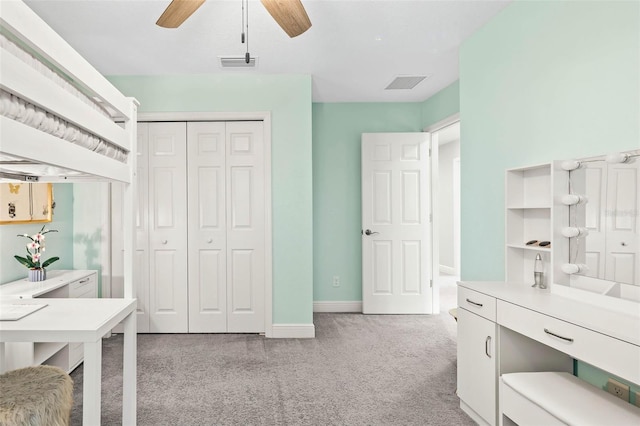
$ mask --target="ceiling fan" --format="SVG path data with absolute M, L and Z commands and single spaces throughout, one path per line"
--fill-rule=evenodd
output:
M 283 30 L 292 38 L 297 36 L 303 33 L 311 27 L 311 23 L 303 5 L 300 0 L 261 0 L 263 5 Z M 172 0 L 169 5 L 157 21 L 156 24 L 162 27 L 169 28 L 177 28 L 203 4 L 205 0 Z

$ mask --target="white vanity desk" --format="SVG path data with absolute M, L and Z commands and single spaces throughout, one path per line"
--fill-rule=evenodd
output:
M 101 416 L 101 383 L 102 337 L 120 322 L 124 322 L 123 391 L 123 424 L 135 426 L 136 418 L 136 340 L 135 317 L 136 299 L 22 299 L 19 303 L 46 303 L 47 306 L 17 321 L 0 321 L 0 370 L 4 367 L 5 342 L 74 342 L 83 343 L 84 351 L 83 425 L 99 425 Z
M 578 359 L 634 383 L 640 383 L 640 312 L 635 316 L 619 313 L 567 298 L 523 284 L 498 282 L 459 282 L 458 290 L 458 394 L 461 399 L 461 408 L 480 424 L 499 424 L 498 381 L 500 374 L 533 371 L 560 371 L 573 372 L 573 358 Z

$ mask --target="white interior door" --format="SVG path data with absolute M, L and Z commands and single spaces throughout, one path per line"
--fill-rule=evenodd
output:
M 606 256 L 605 279 L 628 284 L 640 284 L 640 257 L 638 253 L 640 246 L 640 227 L 638 221 L 638 212 L 640 208 L 640 161 L 627 164 L 609 164 L 607 175 L 607 211 Z
M 148 152 L 149 158 L 149 235 L 150 289 L 150 332 L 180 333 L 188 331 L 187 280 L 187 226 L 186 160 L 186 123 L 168 123 L 150 123 Z
M 265 180 L 263 126 L 262 121 L 226 123 L 226 203 L 227 225 L 227 332 L 263 332 L 265 328 L 264 320 L 265 254 Z
M 431 207 L 430 186 L 429 133 L 364 133 L 362 137 L 362 212 L 363 312 L 367 314 L 427 314 L 433 312 L 431 244 L 430 213 Z
M 188 154 L 188 198 L 189 202 L 188 225 L 189 247 L 188 253 L 189 263 L 189 333 L 227 332 L 226 218 L 226 138 L 224 122 L 191 122 L 187 124 Z

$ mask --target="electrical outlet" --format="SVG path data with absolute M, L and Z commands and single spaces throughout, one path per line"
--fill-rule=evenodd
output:
M 635 394 L 635 405 L 639 407 L 640 407 L 640 391 L 636 391 Z
M 629 386 L 610 378 L 607 383 L 607 391 L 613 395 L 618 397 L 629 403 L 630 390 Z
M 340 287 L 340 277 L 336 275 L 337 276 L 333 276 L 332 281 L 333 288 L 334 287 Z

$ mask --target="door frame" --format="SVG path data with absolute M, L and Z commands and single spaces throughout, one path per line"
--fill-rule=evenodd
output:
M 439 233 L 434 231 L 439 229 L 439 206 L 438 202 L 439 198 L 439 166 L 438 168 L 439 153 L 438 132 L 446 127 L 460 121 L 460 113 L 458 112 L 424 128 L 424 132 L 430 133 L 431 158 L 431 195 L 432 199 L 431 206 L 432 222 L 431 220 L 432 236 L 431 242 L 432 246 L 432 263 L 434 266 L 432 269 L 432 289 L 433 311 L 434 315 L 440 313 L 439 282 L 438 284 L 439 270 Z
M 265 338 L 273 337 L 273 292 L 272 215 L 272 170 L 271 147 L 271 111 L 260 111 L 256 112 L 139 112 L 136 120 L 140 122 L 207 121 L 263 121 L 264 138 L 265 198 L 265 279 L 264 297 L 265 319 Z

